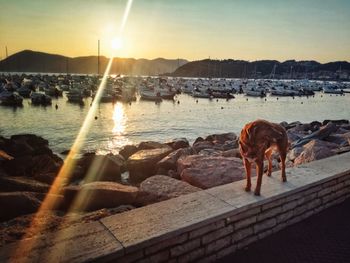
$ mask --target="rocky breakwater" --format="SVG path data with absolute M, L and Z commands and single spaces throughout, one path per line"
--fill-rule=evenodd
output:
M 291 143 L 290 150 L 287 156 L 287 165 L 289 167 L 325 158 L 334 155 L 350 151 L 350 125 L 348 120 L 326 120 L 321 123 L 316 121 L 309 123 L 294 122 L 289 124 L 285 122 L 280 123 L 286 128 L 290 143 Z
M 54 210 L 42 213 L 37 221 L 47 222 L 42 231 L 66 227 L 68 223 L 85 222 L 146 205 L 246 178 L 238 146 L 238 137 L 235 133 L 212 134 L 204 138 L 198 137 L 192 145 L 184 138 L 178 139 L 165 143 L 148 141 L 135 145 L 127 145 L 116 155 L 109 154 L 101 156 L 94 153 L 86 153 L 77 158 L 70 177 L 65 178 L 59 192 L 50 197 L 57 203 Z M 0 245 L 13 241 L 22 237 L 31 221 L 35 212 L 38 210 L 63 164 L 63 160 L 51 151 L 46 140 L 34 135 L 15 135 L 8 139 L 0 136 L 0 208 L 2 212 L 0 218 Z M 281 122 L 288 134 L 290 145 L 287 162 L 287 166 L 291 167 L 345 152 L 350 150 L 350 125 L 348 120 L 329 121 L 305 123 L 295 122 L 291 123 Z M 278 155 L 273 155 L 274 170 L 278 170 L 280 165 Z M 29 233 L 34 235 L 39 233 Z

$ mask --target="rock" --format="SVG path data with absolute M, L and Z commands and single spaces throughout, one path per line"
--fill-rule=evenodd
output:
M 121 181 L 121 173 L 125 171 L 125 162 L 124 158 L 120 155 L 114 155 L 110 154 L 106 155 L 97 155 L 93 153 L 86 153 L 82 158 L 77 161 L 77 165 L 82 168 L 82 172 L 86 178 L 86 182 L 99 181 Z
M 330 122 L 326 124 L 328 125 L 323 126 L 317 131 L 316 131 L 311 134 L 304 137 L 297 141 L 292 144 L 292 148 L 302 146 L 314 139 L 321 140 L 327 137 L 334 132 L 336 132 L 338 128 L 334 123 Z
M 112 182 L 93 182 L 79 186 L 70 186 L 63 189 L 64 196 L 67 203 L 71 203 L 71 200 L 79 194 L 79 198 L 75 201 L 76 207 L 70 208 L 77 211 L 91 211 L 100 209 L 105 208 L 109 208 L 116 207 L 122 205 L 126 205 L 133 204 L 135 201 L 139 191 L 137 187 L 123 185 L 118 183 Z
M 301 135 L 300 134 L 296 132 L 291 130 L 287 130 L 288 141 L 291 142 L 293 142 L 298 140 L 303 136 Z
M 30 178 L 24 177 L 5 176 L 1 176 L 0 179 L 0 191 L 5 192 L 15 192 L 19 191 L 38 192 L 45 193 L 49 191 L 50 187 L 51 186 L 45 183 L 39 182 Z
M 350 133 L 347 133 L 343 134 L 337 134 L 331 135 L 324 139 L 325 141 L 337 144 L 340 146 L 338 147 L 345 147 L 349 145 L 350 137 Z
M 333 143 L 320 140 L 311 140 L 310 142 L 303 146 L 303 152 L 294 160 L 294 164 L 297 165 L 310 162 L 312 161 L 321 159 L 326 158 L 335 154 L 334 150 L 338 148 L 338 145 Z
M 11 136 L 9 150 L 3 149 L 7 152 L 14 157 L 18 157 L 26 155 L 39 155 L 48 154 L 48 155 L 52 154 L 52 152 L 48 147 L 48 141 L 38 136 L 31 134 L 24 134 L 20 135 L 15 135 Z
M 177 161 L 180 157 L 194 154 L 194 150 L 190 147 L 186 147 L 188 148 L 182 148 L 178 149 L 173 152 L 172 152 L 162 159 L 157 163 L 156 168 L 157 170 L 162 169 L 163 172 L 166 172 L 170 170 L 176 170 L 176 167 Z
M 188 140 L 185 138 L 178 138 L 180 139 L 175 139 L 171 141 L 166 143 L 169 146 L 175 150 L 182 148 L 186 148 L 190 146 Z
M 295 148 L 294 148 L 288 152 L 287 157 L 288 160 L 294 161 L 304 150 L 304 148 L 302 147 L 297 147 Z
M 204 189 L 233 182 L 245 178 L 245 173 L 242 161 L 241 159 L 232 157 L 217 157 L 195 156 L 189 156 L 178 162 L 178 168 L 182 169 L 181 176 L 182 180 L 187 182 L 194 186 Z M 183 162 L 180 166 L 179 162 Z
M 173 151 L 171 147 L 167 146 L 166 147 L 154 149 L 146 150 L 142 150 L 137 152 L 128 158 L 127 163 L 127 168 L 129 171 L 129 179 L 133 182 L 140 182 L 149 177 L 155 175 L 157 167 L 156 166 L 157 163 Z
M 39 208 L 41 203 L 34 195 L 33 193 L 27 192 L 7 192 L 5 193 L 0 193 L 0 221 L 4 221 L 22 215 L 36 212 Z
M 202 190 L 201 189 L 193 186 L 183 181 L 178 180 L 162 175 L 157 175 L 150 177 L 143 181 L 140 186 L 140 191 L 139 195 L 137 199 L 139 204 L 144 205 L 152 204 L 153 203 L 162 201 L 180 196 L 198 191 Z
M 317 121 L 314 121 L 310 123 L 310 128 L 311 132 L 314 132 L 318 130 L 322 125 L 322 123 Z
M 205 149 L 201 150 L 198 154 L 200 155 L 207 156 L 220 156 L 222 153 L 222 151 L 214 149 Z
M 53 154 L 49 155 L 50 154 L 43 154 L 39 155 L 31 156 L 28 155 L 15 158 L 12 160 L 4 161 L 3 164 L 4 169 L 9 175 L 16 176 L 34 176 L 41 173 L 57 173 L 62 165 L 63 165 L 63 161 L 57 156 Z
M 37 181 L 51 185 L 54 181 L 57 175 L 57 173 L 52 173 L 52 172 L 50 173 L 44 173 L 38 174 L 34 176 L 34 179 Z
M 168 145 L 153 141 L 145 141 L 147 142 L 142 142 L 138 145 L 137 149 L 138 151 L 143 150 L 156 149 L 161 148 L 165 148 L 169 147 Z
M 340 128 L 348 131 L 350 130 L 350 124 L 344 124 L 340 125 Z
M 335 154 L 341 154 L 347 152 L 349 152 L 350 150 L 350 146 L 345 146 L 347 147 L 342 147 L 338 149 L 333 150 Z
M 60 154 L 64 155 L 68 155 L 70 152 L 70 150 L 65 150 L 60 153 Z
M 283 122 L 278 123 L 287 130 L 288 124 L 286 121 L 281 121 Z
M 231 157 L 242 158 L 241 155 L 240 150 L 238 149 L 230 149 L 232 150 L 228 150 L 221 153 L 221 156 L 226 157 Z
M 197 144 L 196 143 L 204 141 L 205 140 L 201 137 L 197 137 L 193 144 Z
M 205 149 L 213 149 L 214 145 L 214 143 L 210 141 L 199 141 L 201 142 L 197 142 L 193 144 L 193 148 L 197 154 L 198 153 L 202 150 Z
M 311 125 L 309 124 L 299 124 L 297 125 L 289 130 L 292 130 L 290 131 L 299 132 L 307 132 L 311 129 Z
M 324 120 L 322 124 L 322 125 L 326 125 L 331 122 L 332 123 L 338 125 L 349 124 L 349 120 L 341 119 L 339 120 Z
M 288 124 L 287 125 L 285 128 L 287 130 L 288 130 L 295 127 L 296 126 L 302 124 L 301 122 L 297 121 L 293 122 L 292 122 Z
M 137 152 L 137 147 L 134 145 L 125 145 L 119 152 L 120 155 L 124 157 L 125 161 L 126 160 L 132 155 Z
M 223 146 L 224 150 L 237 149 L 239 146 L 239 140 L 237 139 L 233 141 L 226 141 Z
M 210 135 L 206 137 L 205 141 L 209 141 L 218 143 L 222 144 L 226 142 L 227 141 L 233 141 L 237 140 L 238 137 L 237 136 L 235 133 L 224 133 L 222 134 L 216 134 Z

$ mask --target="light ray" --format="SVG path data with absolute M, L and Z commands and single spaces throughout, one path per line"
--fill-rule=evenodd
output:
M 30 226 L 27 230 L 26 233 L 19 243 L 11 258 L 11 260 L 25 262 L 26 260 L 25 254 L 26 256 L 36 244 L 36 239 L 34 238 L 28 239 L 31 233 L 41 233 L 45 226 L 45 223 L 41 224 L 38 224 L 38 219 L 46 210 L 54 210 L 59 205 L 57 202 L 57 195 L 60 194 L 65 182 L 71 178 L 76 162 L 75 156 L 80 152 L 81 148 L 93 122 L 101 97 L 103 93 L 112 64 L 113 60 L 113 55 L 109 61 L 94 99 L 82 126 L 64 163 L 59 172 L 48 193 L 42 203 L 37 213 L 33 219 Z M 128 0 L 121 24 L 119 32 L 122 35 L 132 4 L 133 0 Z M 89 171 L 87 177 L 93 176 L 93 173 Z M 75 210 L 74 202 L 73 207 L 69 208 Z M 94 168 L 95 164 L 91 164 Z M 76 199 L 81 200 L 81 197 Z

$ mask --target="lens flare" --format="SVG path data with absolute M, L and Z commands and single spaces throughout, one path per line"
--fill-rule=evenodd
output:
M 32 233 L 41 233 L 45 226 L 51 222 L 47 221 L 39 224 L 39 218 L 48 210 L 54 210 L 59 204 L 59 197 L 66 182 L 69 181 L 74 171 L 76 163 L 75 157 L 79 153 L 90 128 L 93 124 L 100 100 L 106 85 L 108 76 L 113 62 L 113 57 L 111 57 L 106 68 L 95 97 L 81 128 L 66 159 L 50 189 L 40 207 L 37 213 L 33 219 L 30 226 L 26 231 L 25 235 L 17 245 L 16 248 L 11 256 L 11 261 L 25 262 L 29 259 L 28 255 L 37 244 L 40 238 L 29 238 Z M 120 35 L 122 34 L 132 5 L 132 0 L 128 0 L 124 13 L 120 28 Z M 86 202 L 84 196 L 77 194 L 76 200 L 84 200 L 84 202 L 75 201 L 68 211 L 73 211 L 80 208 L 79 205 Z M 58 255 L 65 252 L 63 247 L 51 253 Z M 94 172 L 89 172 L 87 177 L 92 177 L 97 175 Z M 94 163 L 90 165 L 95 169 L 98 169 L 99 164 Z M 121 118 L 119 112 L 116 116 L 116 118 Z M 116 47 L 120 46 L 120 43 L 116 42 Z M 57 240 L 62 237 L 56 236 Z M 64 232 L 62 235 L 70 234 Z

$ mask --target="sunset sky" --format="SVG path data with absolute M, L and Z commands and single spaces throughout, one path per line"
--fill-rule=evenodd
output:
M 290 59 L 305 60 L 311 59 L 323 62 L 342 60 L 350 61 L 350 0 L 237 0 L 219 1 L 201 0 L 134 0 L 130 12 L 122 37 L 123 46 L 116 56 L 123 57 L 146 58 L 182 58 L 193 60 L 211 57 L 220 59 L 227 58 L 251 60 L 270 59 L 285 60 Z M 111 41 L 117 34 L 127 2 L 126 0 L 63 0 L 59 1 L 47 0 L 0 0 L 0 57 L 5 58 L 5 46 L 8 47 L 9 55 L 24 49 L 28 49 L 65 55 L 73 57 L 97 54 L 97 40 L 101 39 L 101 53 L 107 56 L 111 55 Z

